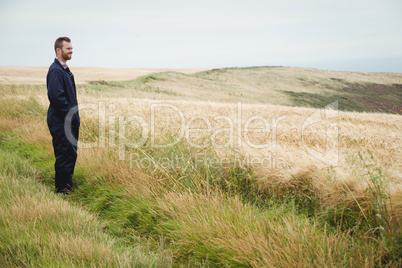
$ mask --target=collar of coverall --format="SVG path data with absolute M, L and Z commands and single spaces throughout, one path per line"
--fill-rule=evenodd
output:
M 56 58 L 65 70 L 66 69 L 68 68 L 68 65 L 60 60 L 60 59 L 56 57 Z

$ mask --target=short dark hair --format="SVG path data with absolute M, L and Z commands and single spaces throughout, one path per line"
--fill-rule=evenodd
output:
M 59 48 L 61 49 L 63 46 L 63 41 L 70 43 L 71 43 L 71 42 L 70 38 L 66 37 L 60 37 L 56 39 L 54 46 L 55 52 L 57 53 L 56 49 Z

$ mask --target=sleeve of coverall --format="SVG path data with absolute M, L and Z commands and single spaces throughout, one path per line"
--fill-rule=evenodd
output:
M 49 72 L 48 81 L 48 97 L 51 104 L 56 111 L 61 113 L 63 114 L 67 114 L 70 108 L 65 95 L 65 91 L 63 87 L 63 80 L 62 82 L 63 73 L 59 70 L 53 70 Z

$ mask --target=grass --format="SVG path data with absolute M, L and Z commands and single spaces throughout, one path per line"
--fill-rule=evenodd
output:
M 165 202 L 163 209 L 174 218 L 161 225 L 178 243 L 177 255 L 182 258 L 188 258 L 189 253 L 188 249 L 191 248 L 191 259 L 201 262 L 208 258 L 208 263 L 213 267 L 284 267 L 296 263 L 306 266 L 346 266 L 367 261 L 374 263 L 379 260 L 371 260 L 363 255 L 374 253 L 375 250 L 372 243 L 366 249 L 358 239 L 351 238 L 346 235 L 330 233 L 319 226 L 304 215 L 297 215 L 293 205 L 289 203 L 275 206 L 268 210 L 260 211 L 254 206 L 245 204 L 236 198 L 223 199 L 218 196 L 209 197 L 201 196 L 183 195 L 177 196 L 171 195 L 171 202 Z
M 347 86 L 340 89 L 334 89 L 330 92 L 326 92 L 312 93 L 304 92 L 282 91 L 291 98 L 294 106 L 308 107 L 317 108 L 324 107 L 330 103 L 338 101 L 340 110 L 344 111 L 365 112 L 390 113 L 402 114 L 402 108 L 400 104 L 402 100 L 401 85 L 395 85 L 389 86 L 376 84 L 372 84 L 346 83 Z M 379 88 L 386 92 L 377 92 L 375 88 Z
M 86 84 L 78 86 L 78 89 L 87 92 L 95 91 L 96 92 L 115 92 L 115 91 L 128 89 L 135 92 L 137 91 L 149 93 L 153 93 L 165 95 L 176 96 L 182 96 L 178 93 L 170 90 L 165 90 L 155 86 L 152 86 L 150 82 L 155 81 L 164 81 L 163 76 L 167 75 L 171 72 L 164 72 L 160 73 L 152 74 L 140 77 L 133 80 L 121 81 L 112 81 L 110 82 L 102 80 L 90 81 Z
M 0 248 L 0 267 L 46 267 L 50 266 L 63 267 L 93 266 L 100 267 L 116 267 L 143 266 L 148 267 L 158 263 L 159 256 L 148 251 L 139 244 L 134 247 L 127 247 L 120 241 L 104 231 L 104 224 L 94 215 L 89 213 L 81 208 L 72 205 L 49 191 L 50 190 L 36 180 L 40 177 L 40 173 L 29 159 L 25 159 L 18 153 L 1 148 L 0 153 L 0 234 L 1 239 Z M 33 154 L 32 150 L 27 154 Z
M 297 177 L 293 187 L 288 186 L 282 197 L 275 196 L 275 192 L 259 190 L 251 170 L 227 166 L 212 171 L 205 166 L 182 162 L 182 166 L 171 169 L 160 165 L 155 169 L 132 169 L 121 163 L 119 175 L 109 171 L 107 167 L 100 169 L 93 166 L 97 161 L 88 159 L 79 165 L 75 177 L 77 188 L 64 202 L 73 209 L 81 208 L 98 216 L 92 219 L 101 223 L 97 230 L 107 237 L 115 239 L 124 250 L 143 249 L 145 239 L 149 256 L 143 253 L 142 260 L 152 266 L 161 258 L 175 265 L 183 264 L 194 266 L 284 267 L 292 263 L 301 263 L 308 266 L 354 266 L 358 263 L 364 263 L 369 267 L 375 265 L 396 264 L 400 261 L 398 235 L 386 240 L 388 232 L 374 232 L 380 227 L 377 215 L 367 213 L 362 218 L 362 212 L 356 207 L 333 207 L 339 211 L 341 220 L 332 209 L 323 210 L 312 190 Z M 31 204 L 39 206 L 49 198 L 59 200 L 52 192 L 51 179 L 44 186 L 38 183 L 42 177 L 50 178 L 53 171 L 40 164 L 47 154 L 42 148 L 22 142 L 17 136 L 8 134 L 1 138 L 2 151 L 7 162 L 2 163 L 8 178 L 20 175 L 42 189 L 40 199 L 34 203 L 30 194 L 33 190 L 22 191 Z M 40 265 L 63 247 L 23 242 L 18 243 L 34 250 L 25 252 L 26 257 L 21 257 L 19 250 L 13 248 L 2 258 L 8 261 L 23 258 L 28 265 Z M 103 255 L 82 255 L 84 244 L 75 245 L 77 252 L 66 253 L 65 259 L 76 253 L 75 260 L 85 266 L 94 265 Z M 363 205 L 366 210 L 382 204 L 384 190 L 381 185 L 381 177 L 376 177 L 372 183 L 378 183 L 376 199 L 369 199 Z M 57 212 L 50 217 L 54 228 L 66 235 L 67 231 Z M 142 156 L 152 157 L 155 161 L 170 152 L 158 151 L 144 147 Z M 190 160 L 192 152 L 186 149 L 185 144 L 178 144 L 171 151 L 182 152 L 180 156 Z M 77 229 L 89 223 L 71 214 L 66 220 L 76 217 Z M 32 232 L 36 232 L 24 225 L 20 227 L 29 233 L 27 240 L 34 241 Z M 89 237 L 98 237 L 96 231 L 84 229 Z M 37 256 L 35 250 L 46 251 L 45 260 Z M 358 224 L 343 224 L 342 219 L 349 221 L 360 220 Z M 386 213 L 376 210 L 383 218 L 390 219 Z M 87 238 L 79 231 L 80 243 Z M 72 263 L 59 262 L 60 266 L 76 265 Z M 3 206 L 9 204 L 5 202 L 14 192 L 3 199 Z M 302 203 L 306 197 L 316 201 Z M 139 177 L 146 180 L 147 186 L 143 185 Z M 124 266 L 137 260 L 129 259 Z M 108 263 L 113 266 L 113 258 L 107 255 L 111 258 Z M 8 246 L 12 240 L 3 240 Z M 395 226 L 389 229 L 396 234 Z M 31 214 L 39 217 L 38 211 Z M 14 189 L 21 189 L 19 183 Z M 361 224 L 364 217 L 367 223 Z M 70 238 L 75 241 L 79 238 Z
M 273 93 L 268 88 L 286 96 L 291 101 L 288 103 L 283 101 L 279 104 L 301 107 L 321 108 L 335 101 L 339 101 L 339 109 L 343 111 L 368 112 L 373 112 L 397 114 L 402 114 L 402 108 L 400 104 L 402 100 L 402 85 L 399 83 L 386 83 L 362 81 L 357 82 L 342 78 L 330 77 L 320 77 L 318 73 L 316 77 L 310 73 L 307 75 L 295 74 L 296 78 L 288 75 L 286 72 L 288 68 L 277 66 L 263 66 L 259 67 L 231 68 L 215 69 L 201 72 L 193 75 L 200 78 L 212 80 L 233 90 L 237 90 L 239 86 L 243 87 L 248 83 L 254 85 L 252 90 L 261 89 L 267 92 L 262 96 L 258 96 L 258 100 L 269 103 Z M 275 84 L 282 84 L 281 79 L 287 79 L 287 83 L 279 87 Z M 243 95 L 251 95 L 256 92 L 247 92 L 243 89 Z M 255 84 L 254 80 L 260 80 L 261 82 Z M 290 90 L 288 89 L 295 86 L 296 90 Z M 279 101 L 275 99 L 275 105 Z M 233 78 L 238 75 L 239 77 Z
M 119 267 L 285 267 L 293 266 L 312 267 L 397 267 L 401 265 L 401 220 L 393 207 L 389 186 L 390 175 L 371 152 L 360 149 L 357 140 L 348 160 L 349 176 L 355 181 L 349 182 L 333 169 L 293 172 L 288 180 L 276 174 L 274 170 L 259 171 L 238 163 L 229 153 L 223 156 L 211 147 L 196 149 L 182 139 L 170 148 L 155 149 L 149 141 L 138 148 L 126 148 L 126 161 L 119 160 L 119 147 L 80 149 L 74 180 L 75 189 L 71 195 L 61 197 L 54 194 L 53 154 L 45 122 L 46 110 L 37 97 L 26 97 L 20 87 L 1 91 L 6 93 L 0 100 L 0 266 L 35 267 L 46 266 L 50 263 L 60 267 L 82 266 Z M 85 87 L 90 91 L 101 92 L 135 85 L 146 86 L 156 81 L 163 82 L 167 74 L 156 74 L 131 82 L 93 82 Z M 96 119 L 83 115 L 81 131 L 85 140 L 96 141 L 99 137 Z M 174 142 L 177 137 L 161 126 L 155 144 Z M 140 130 L 132 129 L 125 134 L 136 140 Z M 225 160 L 215 165 L 211 159 Z M 358 185 L 365 185 L 364 190 L 359 190 Z M 265 68 L 250 69 L 259 72 Z

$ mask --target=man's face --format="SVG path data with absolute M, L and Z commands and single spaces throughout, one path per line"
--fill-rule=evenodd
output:
M 62 42 L 63 46 L 61 50 L 60 49 L 60 54 L 61 60 L 65 61 L 70 60 L 71 60 L 72 55 L 73 51 L 72 51 L 73 49 L 71 43 L 64 41 Z

